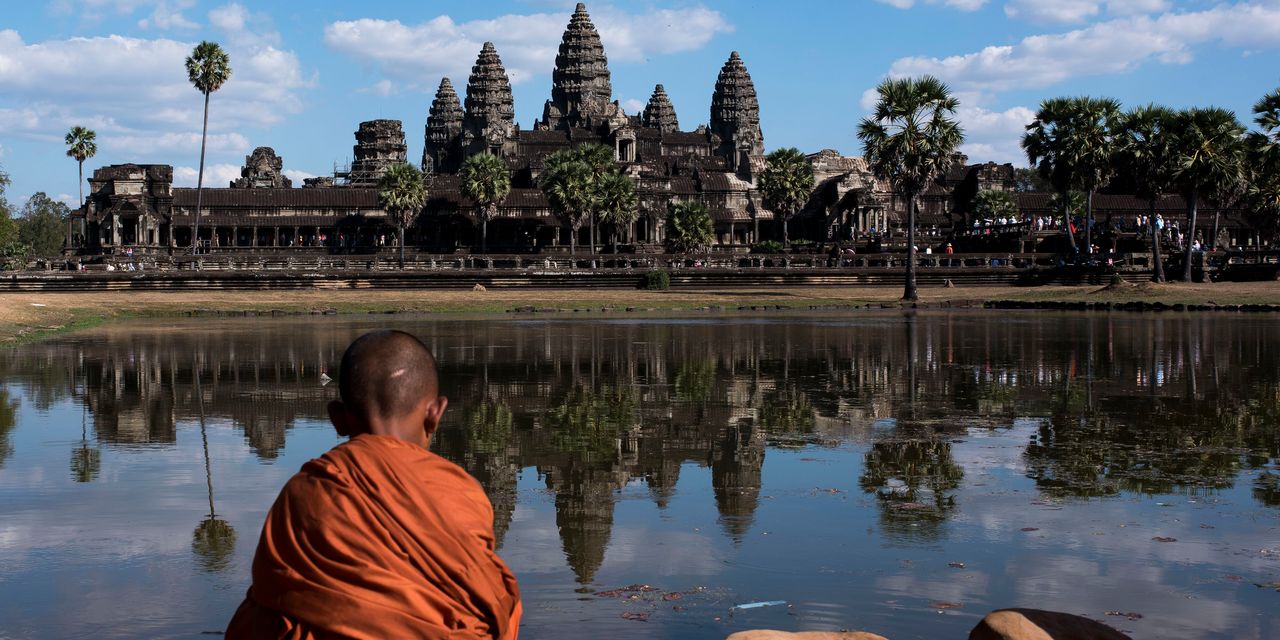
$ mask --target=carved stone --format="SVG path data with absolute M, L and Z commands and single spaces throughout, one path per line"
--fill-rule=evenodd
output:
M 407 163 L 407 148 L 400 120 L 380 119 L 361 123 L 355 134 L 357 142 L 353 148 L 354 158 L 347 177 L 349 186 L 364 187 L 376 186 L 381 177 L 390 166 Z
M 731 168 L 742 166 L 743 155 L 751 156 L 764 155 L 763 137 L 760 126 L 759 105 L 754 84 L 738 52 L 734 51 L 721 69 L 713 92 L 710 117 L 711 131 L 721 139 L 721 147 L 717 153 L 729 159 Z
M 514 127 L 514 104 L 509 77 L 492 42 L 485 42 L 470 75 L 468 82 L 463 127 L 464 144 L 468 154 L 497 150 L 511 137 Z
M 463 129 L 464 114 L 457 95 L 448 77 L 442 79 L 430 108 L 425 131 L 424 150 L 421 167 L 425 171 L 456 171 L 460 163 L 460 149 L 456 143 Z
M 613 115 L 611 110 L 612 90 L 606 55 L 599 35 L 591 21 L 584 4 L 579 2 L 562 37 L 555 63 L 551 101 L 545 102 L 542 123 L 548 129 L 563 129 L 588 126 L 592 117 Z
M 282 173 L 283 159 L 277 155 L 273 148 L 264 146 L 255 148 L 250 155 L 246 156 L 245 163 L 241 171 L 241 177 L 229 183 L 231 188 L 292 188 L 292 181 Z
M 658 84 L 644 110 L 642 120 L 644 126 L 658 129 L 664 133 L 679 131 L 678 120 L 673 106 L 662 84 Z

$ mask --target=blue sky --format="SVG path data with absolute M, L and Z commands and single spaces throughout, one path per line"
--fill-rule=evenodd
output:
M 354 130 L 363 119 L 394 118 L 404 121 L 411 160 L 420 159 L 427 108 L 441 76 L 449 75 L 460 94 L 482 41 L 493 40 L 513 78 L 518 124 L 529 128 L 549 96 L 554 54 L 574 3 L 549 0 L 490 2 L 227 2 L 223 0 L 36 0 L 8 3 L 0 30 L 0 166 L 13 177 L 9 198 L 18 205 L 37 190 L 74 202 L 77 193 L 75 162 L 66 156 L 61 136 L 76 123 L 98 130 L 99 153 L 85 168 L 123 162 L 172 163 L 179 185 L 195 185 L 202 96 L 186 83 L 182 57 L 202 38 L 220 41 L 230 51 L 234 73 L 228 85 L 213 97 L 206 183 L 224 187 L 254 146 L 274 146 L 291 176 L 324 175 L 350 157 Z M 1041 99 L 1061 95 L 1108 95 L 1128 105 L 1156 102 L 1177 107 L 1214 104 L 1232 109 L 1245 121 L 1256 98 L 1280 84 L 1280 0 L 1208 2 L 1192 0 L 880 0 L 588 3 L 609 57 L 615 97 L 630 114 L 663 82 L 685 130 L 706 122 L 715 76 L 731 50 L 740 51 L 759 91 L 766 146 L 861 153 L 853 133 L 876 83 L 888 75 L 938 74 L 958 92 L 971 161 L 1019 161 L 1018 136 Z

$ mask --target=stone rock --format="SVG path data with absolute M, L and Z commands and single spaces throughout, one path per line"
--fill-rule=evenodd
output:
M 259 147 L 254 149 L 252 153 L 245 158 L 245 164 L 241 170 L 241 178 L 231 181 L 230 188 L 292 188 L 292 181 L 282 174 L 283 161 L 271 147 Z
M 483 285 L 478 283 L 473 286 L 472 290 L 478 292 L 482 292 L 487 291 L 486 287 Z
M 1102 623 L 1080 616 L 1065 613 L 1034 609 L 1015 608 L 994 611 L 986 616 L 969 634 L 969 640 L 1129 640 L 1128 636 Z
M 732 634 L 726 640 L 887 640 L 885 637 L 867 632 L 831 632 L 819 631 L 797 632 L 788 632 L 772 630 L 752 630 Z
M 375 187 L 389 166 L 406 163 L 407 151 L 401 120 L 379 119 L 360 123 L 355 135 L 357 141 L 353 148 L 354 157 L 348 176 L 348 185 L 359 187 Z

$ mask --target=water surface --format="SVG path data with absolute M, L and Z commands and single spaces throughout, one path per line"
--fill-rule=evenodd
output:
M 521 637 L 719 638 L 743 628 L 868 629 L 893 638 L 962 638 L 987 610 L 1009 606 L 1043 607 L 1101 618 L 1139 638 L 1280 638 L 1280 322 L 1251 315 L 964 313 L 867 312 L 818 315 L 623 317 L 268 319 L 131 322 L 0 353 L 0 637 L 190 637 L 221 629 L 243 596 L 262 519 L 279 488 L 302 463 L 340 442 L 323 416 L 335 385 L 325 383 L 349 341 L 372 327 L 395 326 L 419 335 L 437 353 L 450 409 L 434 447 L 480 479 L 494 504 L 501 553 L 519 576 L 527 610 Z M 734 610 L 734 605 L 778 599 L 786 605 Z

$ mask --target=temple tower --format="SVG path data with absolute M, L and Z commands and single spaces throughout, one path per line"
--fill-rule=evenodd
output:
M 468 82 L 463 123 L 463 144 L 466 155 L 481 153 L 486 151 L 501 155 L 501 148 L 512 137 L 514 128 L 514 102 L 509 78 L 492 42 L 485 42 L 470 75 Z
M 250 155 L 246 156 L 245 163 L 241 170 L 241 178 L 231 181 L 230 188 L 292 188 L 292 181 L 284 175 L 282 170 L 283 162 L 281 157 L 270 147 L 259 147 L 254 149 Z
M 756 90 L 752 80 L 738 52 L 734 51 L 719 73 L 712 98 L 710 118 L 711 131 L 721 139 L 717 153 L 728 160 L 729 168 L 735 170 L 746 167 L 749 156 L 763 155 L 764 148 L 759 116 L 759 107 Z
M 347 175 L 347 185 L 355 187 L 375 187 L 389 166 L 407 163 L 407 150 L 401 120 L 380 119 L 360 123 L 358 129 L 355 133 L 356 143 L 353 148 L 354 159 Z
M 657 84 L 651 97 L 643 112 L 642 121 L 645 127 L 658 129 L 664 133 L 679 131 L 678 120 L 673 106 L 662 84 Z
M 424 172 L 454 172 L 459 169 L 461 152 L 459 142 L 463 127 L 464 114 L 457 95 L 448 77 L 442 79 L 429 111 L 425 131 L 424 150 L 422 160 L 422 168 Z
M 551 100 L 545 103 L 542 125 L 551 129 L 563 129 L 587 126 L 591 117 L 609 115 L 612 96 L 612 90 L 606 55 L 599 35 L 587 12 L 585 4 L 579 2 L 563 34 L 555 62 Z

